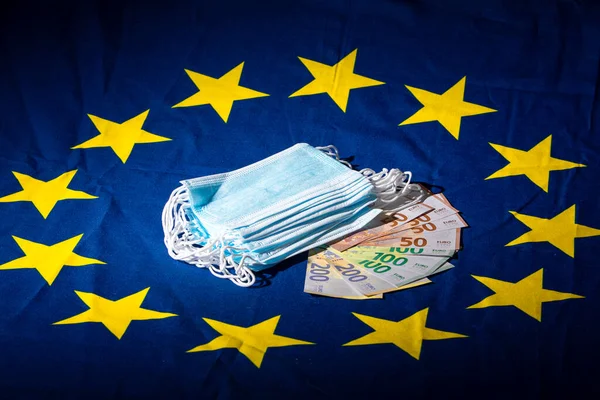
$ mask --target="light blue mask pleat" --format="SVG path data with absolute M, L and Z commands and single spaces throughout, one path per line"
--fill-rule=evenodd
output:
M 330 214 L 340 209 L 348 206 L 358 200 L 367 199 L 369 192 L 372 192 L 372 187 L 367 183 L 363 182 L 359 184 L 355 184 L 347 189 L 341 190 L 334 195 L 320 196 L 319 201 L 313 203 L 312 207 L 305 206 L 302 210 L 292 214 L 283 219 L 279 218 L 262 221 L 252 226 L 243 227 L 239 231 L 241 237 L 245 240 L 255 240 L 276 234 L 284 230 L 289 229 L 326 214 Z
M 276 205 L 265 209 L 261 212 L 246 216 L 237 220 L 228 222 L 227 224 L 219 223 L 219 225 L 225 227 L 229 230 L 239 230 L 243 235 L 279 222 L 285 223 L 290 218 L 297 218 L 298 213 L 308 210 L 318 211 L 324 207 L 328 207 L 343 196 L 347 195 L 347 192 L 353 190 L 358 186 L 365 187 L 371 185 L 364 178 L 355 176 L 354 171 L 349 170 L 338 179 L 326 182 Z M 201 222 L 209 224 L 214 224 L 217 219 L 213 216 L 205 213 L 194 213 Z M 329 200 L 329 203 L 325 204 L 322 203 Z
M 306 224 L 302 224 L 273 236 L 257 241 L 246 241 L 243 246 L 253 253 L 264 253 L 273 251 L 275 249 L 286 247 L 317 233 L 327 231 L 338 225 L 342 222 L 350 220 L 354 216 L 364 213 L 364 209 L 373 203 L 375 199 L 365 199 L 359 203 L 346 207 L 338 212 L 326 214 L 312 220 Z
M 335 210 L 348 204 L 350 199 L 359 192 L 364 193 L 372 190 L 372 185 L 363 178 L 357 180 L 355 176 L 351 176 L 352 180 L 348 179 L 340 181 L 347 185 L 317 196 L 313 198 L 306 196 L 308 200 L 282 211 L 274 210 L 274 214 L 271 214 L 252 224 L 244 225 L 235 228 L 212 222 L 213 220 L 203 215 L 199 216 L 189 208 L 186 213 L 191 222 L 191 229 L 197 234 L 203 237 L 217 236 L 226 231 L 232 236 L 240 238 L 255 239 L 262 236 L 270 235 L 313 216 L 329 211 Z
M 324 219 L 338 214 L 338 218 L 344 217 L 345 213 L 365 204 L 373 204 L 377 197 L 372 193 L 372 187 L 367 182 L 366 184 L 354 185 L 352 190 L 347 193 L 339 194 L 334 201 L 329 201 L 323 202 L 324 206 L 317 209 L 311 208 L 279 222 L 278 224 L 264 225 L 263 229 L 257 232 L 251 226 L 229 231 L 227 244 L 234 246 L 253 248 L 249 243 L 255 243 L 258 241 L 268 241 L 272 242 L 283 235 L 289 235 L 291 230 L 296 230 L 296 235 L 301 235 L 305 231 L 298 231 L 297 229 L 301 227 L 307 227 L 311 229 L 316 229 L 320 228 Z M 193 219 L 192 228 L 195 234 L 206 237 L 208 231 L 218 232 L 223 229 L 216 226 L 206 226 L 206 222 L 200 221 L 191 211 L 189 218 Z
M 195 185 L 193 180 L 184 182 L 188 187 L 193 210 L 200 217 L 204 216 L 211 217 L 226 225 L 234 221 L 242 219 L 250 215 L 257 214 L 270 207 L 277 207 L 277 203 L 283 203 L 303 192 L 348 173 L 348 168 L 307 144 L 295 146 L 282 156 L 272 158 L 267 162 L 257 163 L 214 183 L 207 181 L 203 182 L 202 186 Z
M 372 209 L 367 207 L 359 213 L 348 219 L 341 222 L 324 232 L 319 232 L 308 236 L 282 249 L 269 253 L 262 253 L 259 257 L 263 265 L 259 264 L 249 265 L 249 268 L 254 271 L 260 271 L 270 267 L 288 258 L 319 245 L 328 243 L 337 238 L 342 237 L 350 233 L 361 229 L 361 228 L 380 214 L 382 210 Z

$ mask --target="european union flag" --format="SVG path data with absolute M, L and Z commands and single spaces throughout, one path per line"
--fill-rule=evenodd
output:
M 600 213 L 596 189 L 600 168 L 599 111 L 600 11 L 593 1 L 408 1 L 221 1 L 20 2 L 4 7 L 0 17 L 0 161 L 0 397 L 5 398 L 375 398 L 379 396 L 517 398 L 597 398 L 600 271 L 595 250 L 600 243 Z M 357 301 L 313 296 L 303 292 L 306 252 L 263 272 L 257 285 L 246 289 L 169 257 L 163 242 L 161 212 L 172 190 L 184 179 L 230 171 L 248 165 L 296 144 L 333 145 L 358 168 L 411 170 L 414 179 L 442 192 L 468 221 L 454 268 L 432 278 L 434 283 L 386 295 L 383 300 Z

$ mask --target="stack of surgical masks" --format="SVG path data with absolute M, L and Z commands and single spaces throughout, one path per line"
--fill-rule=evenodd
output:
M 162 218 L 165 245 L 172 258 L 208 270 L 216 277 L 228 279 L 240 286 L 251 286 L 255 281 L 255 273 L 275 265 L 285 259 L 302 252 L 340 239 L 362 229 L 386 210 L 401 210 L 421 201 L 425 194 L 421 187 L 410 183 L 411 174 L 398 169 L 384 170 L 379 173 L 369 169 L 355 172 L 347 162 L 340 160 L 336 147 L 315 147 L 301 143 L 248 166 L 231 172 L 185 180 L 172 193 L 164 208 Z

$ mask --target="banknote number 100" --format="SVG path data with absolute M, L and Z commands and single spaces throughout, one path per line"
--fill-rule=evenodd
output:
M 309 279 L 315 281 L 320 282 L 324 282 L 329 280 L 329 278 L 327 275 L 331 274 L 330 273 L 329 268 L 330 268 L 328 264 L 324 265 L 320 265 L 315 263 L 311 263 L 310 267 L 311 267 Z
M 392 247 L 391 247 L 389 251 L 403 254 L 410 252 L 412 254 L 418 254 L 423 253 L 423 249 L 421 248 L 417 249 L 413 248 Z
M 404 257 L 396 257 L 392 254 L 388 254 L 381 252 L 376 252 L 374 258 L 373 256 L 373 260 L 377 260 L 381 262 L 387 263 L 391 262 L 393 265 L 397 266 L 401 266 L 407 263 L 408 259 Z
M 389 266 L 385 265 L 379 262 L 377 263 L 373 262 L 375 261 L 367 260 L 361 260 L 359 264 L 363 265 L 363 267 L 367 268 L 372 269 L 373 272 L 378 273 L 384 273 L 390 270 L 392 268 Z

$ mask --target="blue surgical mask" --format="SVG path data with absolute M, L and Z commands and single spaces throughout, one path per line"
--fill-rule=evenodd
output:
M 241 233 L 250 233 L 280 221 L 290 222 L 290 218 L 295 220 L 299 218 L 300 213 L 308 211 L 314 213 L 333 206 L 344 199 L 350 192 L 360 189 L 373 188 L 364 179 L 357 177 L 355 171 L 346 170 L 342 176 L 325 182 L 288 199 L 276 202 L 275 207 L 269 207 L 255 212 L 249 213 L 240 218 L 223 222 L 218 214 L 226 211 L 217 206 L 193 212 L 200 222 L 206 225 L 212 225 L 217 224 L 230 230 L 240 229 Z M 197 191 L 197 186 L 192 190 Z M 244 230 L 244 226 L 250 228 Z
M 231 234 L 235 233 L 236 239 L 240 241 L 255 241 L 267 238 L 272 238 L 273 236 L 315 220 L 331 215 L 346 207 L 353 207 L 357 201 L 363 201 L 369 199 L 366 195 L 372 191 L 372 185 L 363 179 L 356 183 L 352 183 L 348 185 L 344 185 L 337 189 L 307 200 L 300 203 L 283 211 L 279 211 L 274 215 L 267 216 L 251 224 L 244 223 L 241 227 L 230 227 Z M 201 220 L 193 216 L 196 227 L 200 228 L 203 224 Z

